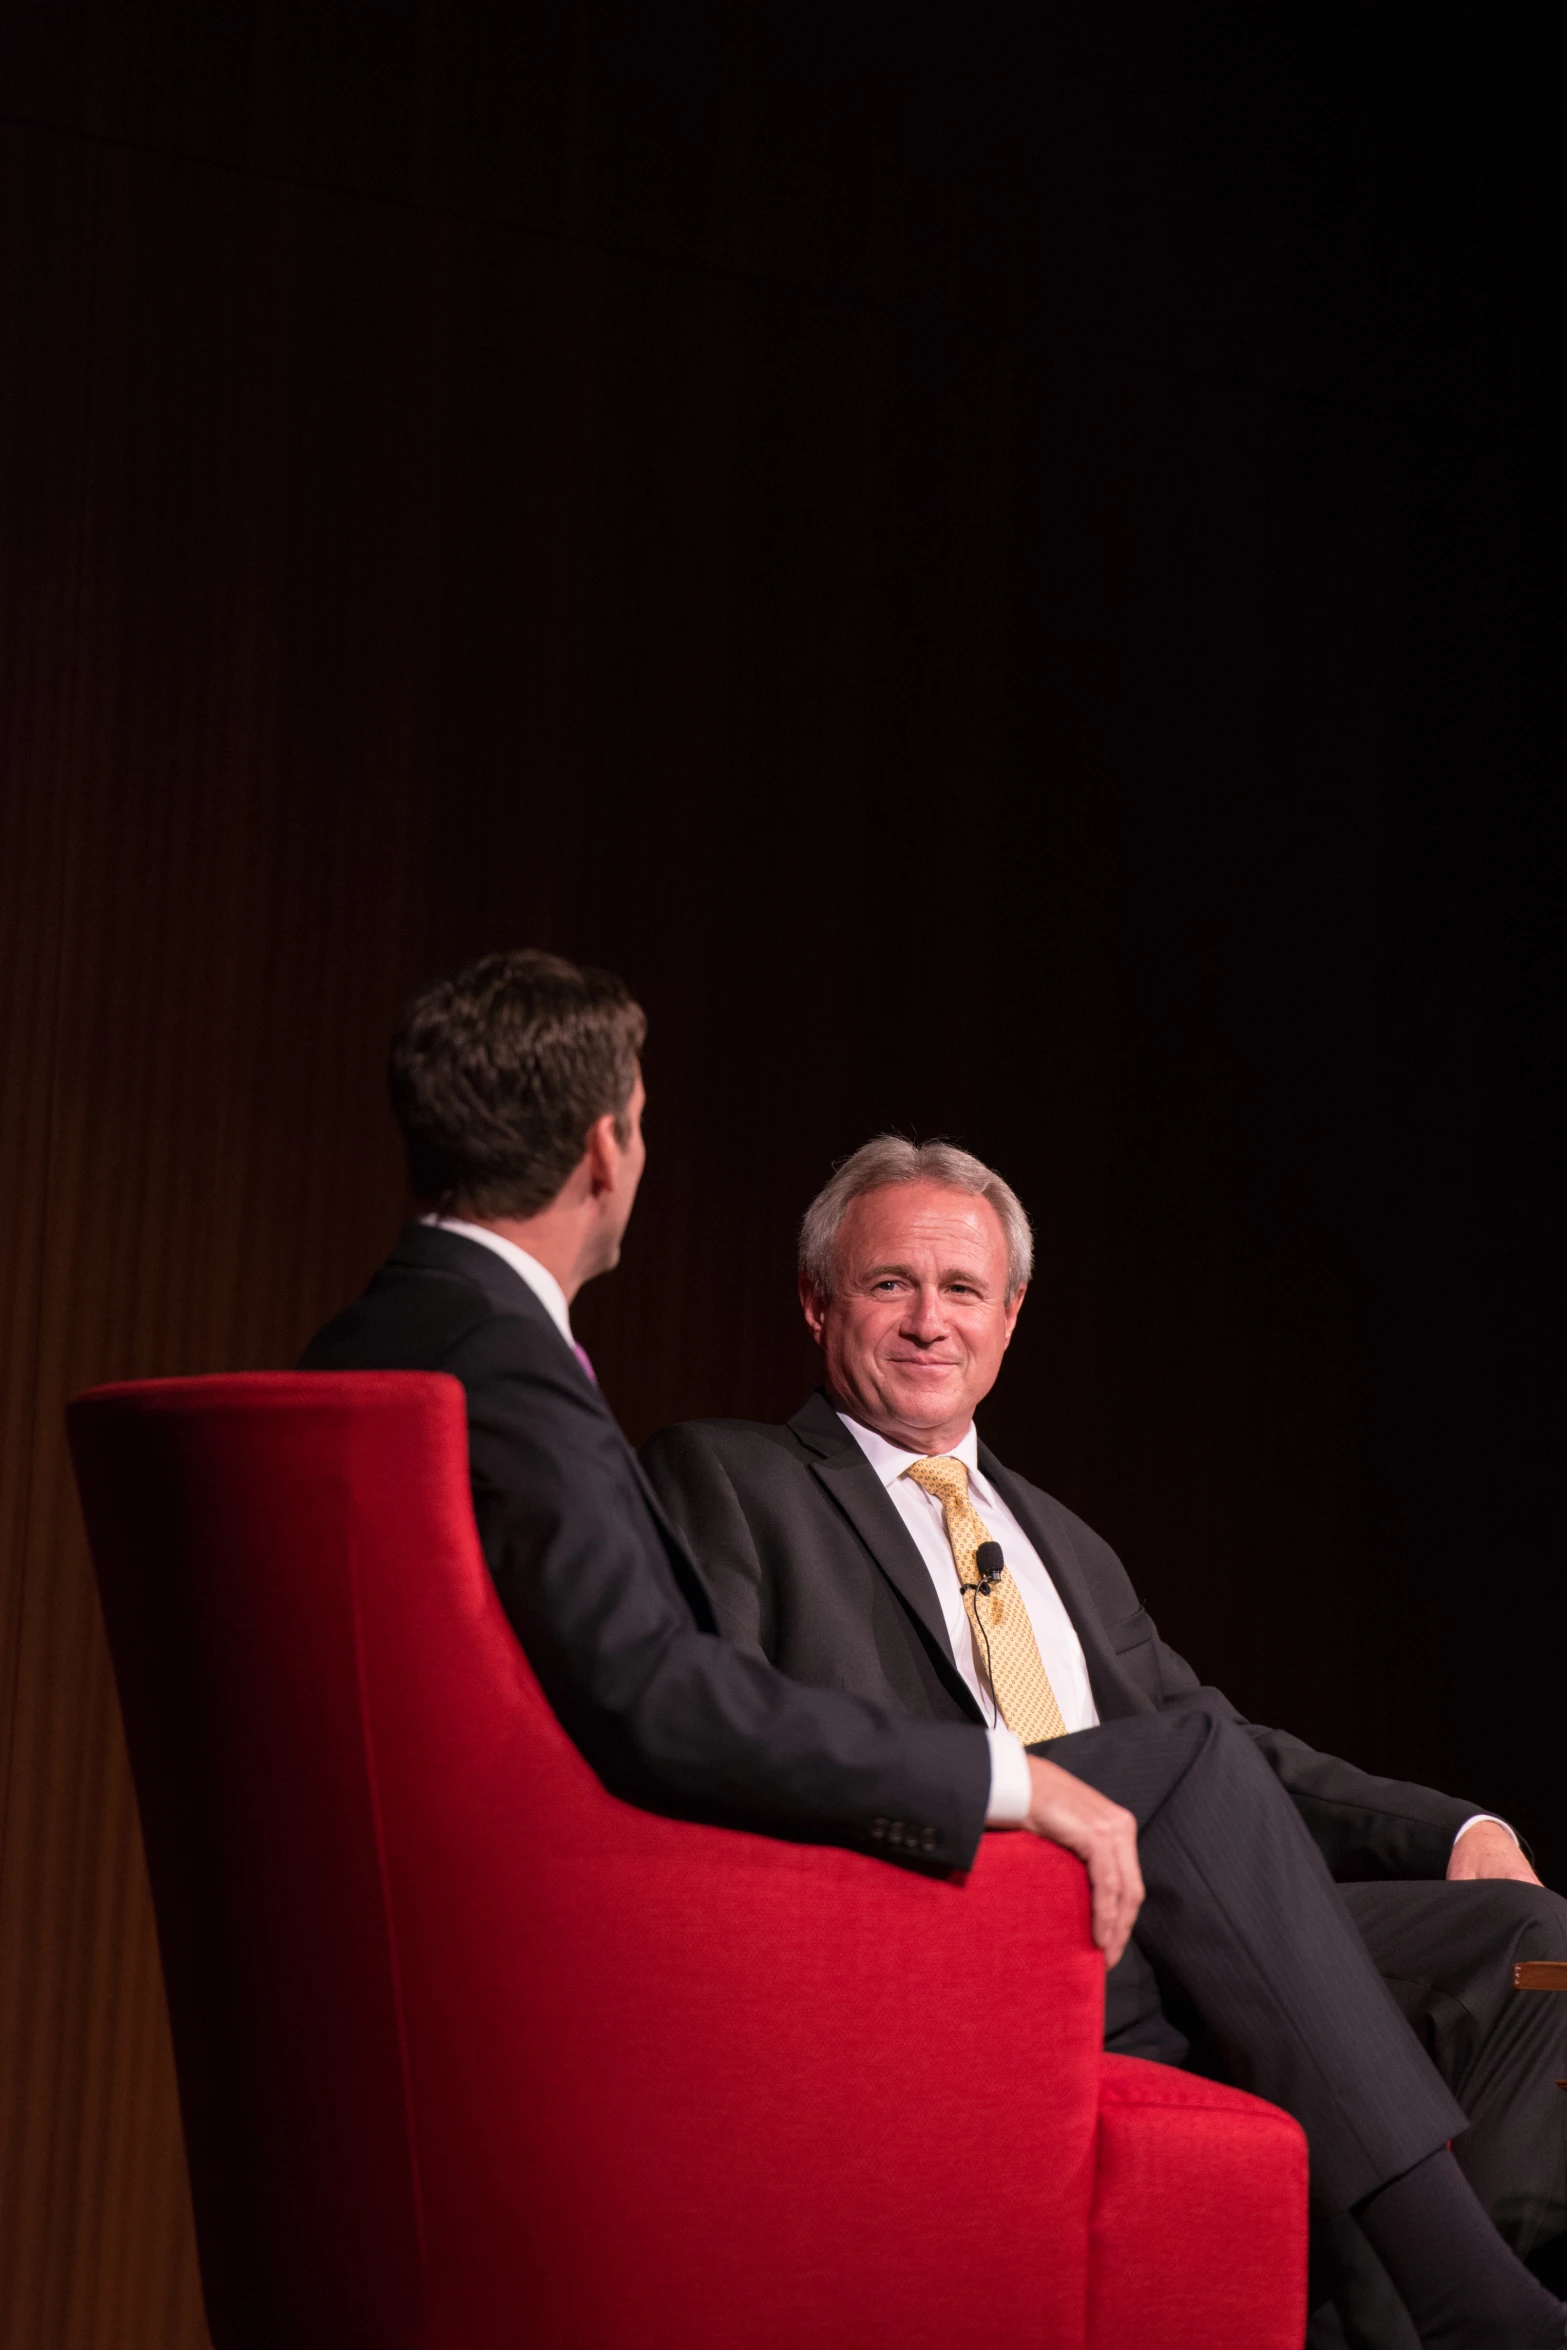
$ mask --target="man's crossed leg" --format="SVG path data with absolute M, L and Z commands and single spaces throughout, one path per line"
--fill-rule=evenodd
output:
M 1108 2022 L 1112 2046 L 1177 2062 L 1185 2051 L 1168 2012 L 1150 2012 L 1150 1982 L 1177 2024 L 1188 2017 L 1221 2077 L 1279 2104 L 1302 2122 L 1310 2145 L 1314 2210 L 1327 2220 L 1352 2211 L 1392 2277 L 1428 2350 L 1531 2350 L 1567 2340 L 1567 2314 L 1509 2252 L 1446 2149 L 1470 2124 L 1369 1955 L 1352 1902 L 1334 1883 L 1298 1812 L 1222 1698 L 1209 1705 L 1201 1693 L 1175 1709 L 1099 1725 L 1032 1750 L 1134 1817 L 1144 1894 L 1133 1959 L 1112 1977 Z M 1489 2065 L 1485 2093 L 1494 2106 L 1522 2065 L 1518 2049 L 1510 2062 Z M 1420 1931 L 1411 1904 L 1406 1931 Z

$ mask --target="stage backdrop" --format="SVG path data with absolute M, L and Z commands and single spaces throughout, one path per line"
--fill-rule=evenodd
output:
M 692 1413 L 788 1414 L 814 1376 L 792 1298 L 793 1225 L 835 1159 L 881 1128 L 956 1136 L 1003 1169 L 1036 1217 L 1040 1268 L 986 1433 L 1116 1542 L 1169 1638 L 1257 1718 L 1508 1812 L 1564 1872 L 1557 1533 L 1546 864 L 1539 816 L 1558 716 L 1559 493 L 1525 92 L 1540 74 L 1481 14 L 1425 24 L 1417 59 L 1363 15 L 1343 44 L 1237 18 L 1153 23 L 1103 7 L 923 27 L 903 9 L 441 8 L 52 4 L 10 8 L 0 37 L 3 659 L 3 1432 L 0 2338 L 44 2350 L 192 2350 L 203 2339 L 161 1986 L 116 1706 L 61 1439 L 63 1399 L 93 1380 L 280 1364 L 377 1263 L 403 1208 L 379 1065 L 396 1007 L 418 982 L 486 948 L 529 941 L 616 966 L 647 1003 L 650 1169 L 622 1271 L 582 1298 L 579 1325 L 632 1436 Z

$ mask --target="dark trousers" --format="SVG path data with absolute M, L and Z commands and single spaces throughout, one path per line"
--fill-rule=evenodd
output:
M 1466 2118 L 1383 1982 L 1306 1826 L 1252 1741 L 1220 1710 L 1197 1699 L 1166 1713 L 1115 1721 L 1049 1743 L 1046 1756 L 1135 1814 L 1146 1894 L 1134 1944 L 1107 1984 L 1107 2046 L 1180 2064 L 1191 2048 L 1204 2068 L 1281 2106 L 1303 2124 L 1310 2148 L 1313 2206 L 1324 2217 L 1343 2212 L 1463 2131 Z
M 1133 1944 L 1107 1981 L 1106 2047 L 1201 2070 L 1268 2097 L 1302 2121 L 1312 2152 L 1314 2226 L 1312 2350 L 1416 2350 L 1413 2329 L 1348 2207 L 1448 2141 L 1505 2238 L 1562 2292 L 1567 2240 L 1567 2092 L 1567 1997 L 1514 1991 L 1511 1967 L 1520 1958 L 1567 1958 L 1567 1902 L 1540 1888 L 1506 1882 L 1334 1884 L 1301 1818 L 1247 1735 L 1197 1701 L 1172 1713 L 1102 1725 L 1039 1750 L 1135 1813 L 1147 1896 Z
M 1567 2095 L 1555 2083 L 1567 2077 L 1567 1996 L 1514 1990 L 1511 1971 L 1517 1959 L 1567 1959 L 1567 1901 L 1545 1889 L 1503 1881 L 1363 1884 L 1339 1888 L 1347 1910 L 1423 2047 L 1464 2108 L 1470 2126 L 1454 2142 L 1454 2153 L 1503 2236 L 1559 2295 L 1567 2295 Z M 1418 2350 L 1416 2337 L 1385 2273 L 1352 2220 L 1319 2229 L 1314 2250 L 1315 2299 L 1334 2304 L 1315 2310 L 1308 2340 L 1313 2350 Z

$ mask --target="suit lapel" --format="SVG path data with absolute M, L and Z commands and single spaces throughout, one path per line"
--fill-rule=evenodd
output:
M 1106 1637 L 1101 1619 L 1069 1536 L 1041 1493 L 1003 1467 L 981 1442 L 978 1453 L 980 1467 L 1002 1495 L 1033 1544 L 1052 1579 L 1082 1644 L 1096 1706 L 1102 1721 L 1156 1710 L 1149 1699 L 1126 1678 Z
M 823 1395 L 816 1394 L 789 1424 L 806 1452 L 812 1474 L 855 1531 L 868 1552 L 932 1642 L 945 1681 L 977 1722 L 984 1718 L 955 1663 L 942 1610 L 928 1570 L 884 1486 Z

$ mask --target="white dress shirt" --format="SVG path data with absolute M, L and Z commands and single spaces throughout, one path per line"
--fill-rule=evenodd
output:
M 953 1657 L 989 1725 L 992 1776 L 987 1826 L 1017 1825 L 1026 1817 L 1031 1797 L 1026 1751 L 1017 1736 L 1001 1722 L 983 1663 L 978 1660 L 940 1501 L 904 1473 L 923 1455 L 901 1449 L 841 1412 L 841 1419 L 885 1487 L 919 1551 L 941 1606 Z M 962 1441 L 945 1456 L 961 1460 L 968 1471 L 970 1498 L 1001 1550 L 1025 1605 L 1041 1658 L 1069 1733 L 1096 1725 L 1099 1720 L 1081 1644 L 1054 1583 L 1033 1544 L 1003 1498 L 977 1465 L 977 1434 L 972 1422 Z
M 566 1297 L 557 1279 L 537 1260 L 490 1228 L 466 1221 L 429 1214 L 420 1219 L 424 1224 L 460 1235 L 489 1249 L 511 1267 L 529 1287 L 543 1305 L 568 1346 L 575 1347 Z

